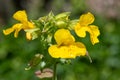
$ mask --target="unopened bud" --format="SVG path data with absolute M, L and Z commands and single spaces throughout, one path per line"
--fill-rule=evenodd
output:
M 56 24 L 58 27 L 59 28 L 63 28 L 67 26 L 67 25 L 68 24 L 63 21 L 57 21 Z

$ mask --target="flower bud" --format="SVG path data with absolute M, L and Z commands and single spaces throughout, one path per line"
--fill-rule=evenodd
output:
M 55 16 L 56 21 L 57 20 L 64 19 L 68 19 L 68 17 L 70 14 L 70 12 L 66 12 L 59 14 Z
M 63 28 L 67 26 L 67 23 L 63 21 L 57 21 L 56 24 L 57 27 L 58 25 L 58 28 Z

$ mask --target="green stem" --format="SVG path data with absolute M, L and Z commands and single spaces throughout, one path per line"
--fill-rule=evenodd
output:
M 54 70 L 53 68 L 54 71 L 53 76 L 53 80 L 56 80 L 57 76 L 56 72 L 57 64 L 56 62 L 54 65 Z

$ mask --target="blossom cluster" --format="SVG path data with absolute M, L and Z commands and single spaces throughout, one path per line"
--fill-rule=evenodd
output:
M 49 55 L 53 58 L 76 58 L 78 56 L 85 56 L 87 52 L 87 50 L 85 46 L 82 42 L 76 40 L 75 37 L 76 36 L 83 38 L 86 37 L 86 33 L 87 31 L 90 35 L 90 38 L 91 42 L 93 45 L 99 42 L 98 36 L 100 35 L 100 30 L 99 32 L 98 26 L 92 25 L 93 21 L 94 23 L 94 19 L 95 19 L 93 14 L 89 12 L 85 14 L 81 15 L 79 19 L 75 19 L 73 20 L 69 19 L 70 13 L 68 12 L 61 13 L 57 15 L 54 15 L 51 11 L 47 16 L 41 17 L 37 20 L 28 20 L 27 15 L 25 10 L 21 10 L 14 13 L 13 18 L 20 22 L 15 24 L 12 27 L 4 30 L 3 31 L 4 34 L 7 35 L 12 34 L 10 33 L 14 32 L 14 37 L 16 38 L 18 37 L 18 33 L 22 30 L 24 30 L 26 33 L 26 37 L 28 40 L 32 40 L 37 38 L 40 37 L 41 37 L 41 41 L 47 42 L 46 43 L 48 47 L 47 48 Z M 75 34 L 72 33 L 74 32 Z

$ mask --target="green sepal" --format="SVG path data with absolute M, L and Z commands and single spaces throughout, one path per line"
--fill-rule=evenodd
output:
M 54 20 L 54 15 L 52 11 L 46 16 L 40 17 L 38 20 L 44 24 L 48 22 L 50 22 Z
M 33 21 L 35 25 L 38 29 L 39 27 L 40 32 L 41 31 L 44 25 L 43 23 L 38 20 L 32 20 L 32 23 Z
M 71 64 L 71 60 L 69 59 L 65 59 L 61 58 L 60 61 L 60 63 L 65 64 Z
M 50 20 L 54 18 L 54 15 L 52 11 L 48 14 L 49 21 Z

